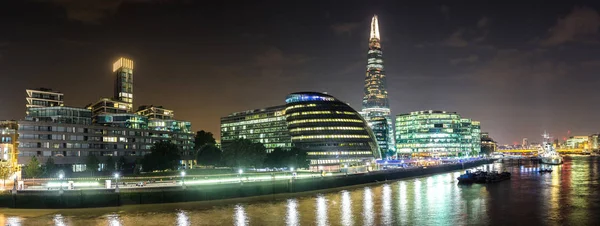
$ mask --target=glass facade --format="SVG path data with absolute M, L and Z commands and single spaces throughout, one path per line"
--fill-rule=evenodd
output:
M 162 106 L 143 105 L 138 108 L 136 114 L 142 115 L 151 119 L 172 119 L 174 118 L 174 114 L 173 110 L 169 110 L 162 107 Z
M 375 117 L 377 118 L 372 118 L 369 124 L 377 140 L 381 153 L 382 153 L 382 157 L 386 157 L 384 153 L 387 153 L 389 149 L 388 144 L 388 131 L 389 133 L 388 127 L 389 129 L 388 123 L 386 119 L 382 117 Z
M 467 118 L 463 118 L 455 112 L 437 111 L 430 110 L 413 112 L 396 116 L 396 146 L 398 153 L 404 156 L 431 156 L 435 157 L 442 156 L 456 156 L 477 155 L 481 149 L 481 136 L 480 123 Z
M 359 113 L 346 104 L 327 94 L 307 92 L 290 94 L 286 99 L 286 116 L 287 124 L 293 145 L 307 151 L 312 170 L 336 170 L 346 165 L 350 166 L 357 165 L 362 165 L 380 157 L 380 152 L 374 135 Z
M 53 89 L 43 88 L 36 89 L 26 89 L 26 102 L 27 100 L 26 109 L 26 115 L 29 115 L 29 110 L 33 108 L 46 107 L 63 106 L 64 96 L 62 93 L 51 90 Z
M 45 107 L 41 108 L 35 108 L 29 109 L 29 113 L 26 117 L 26 120 L 33 121 L 54 122 L 58 123 L 77 124 L 86 124 L 88 125 L 92 123 L 91 115 L 92 115 L 90 110 L 86 109 L 70 107 Z
M 97 124 L 115 127 L 127 128 L 144 129 L 148 129 L 148 118 L 135 114 L 104 114 L 95 116 L 95 123 Z
M 365 81 L 363 103 L 361 114 L 371 125 L 373 125 L 372 121 L 375 119 L 384 118 L 387 122 L 387 134 L 380 134 L 375 136 L 388 136 L 385 138 L 378 138 L 378 140 L 387 140 L 388 144 L 385 146 L 393 151 L 394 149 L 394 129 L 391 117 L 391 112 L 389 106 L 386 77 L 383 61 L 378 22 L 376 14 L 372 19 L 371 28 L 371 33 L 369 42 L 368 59 Z
M 221 117 L 221 144 L 223 149 L 226 149 L 227 147 L 233 140 L 242 138 L 250 140 L 254 142 L 259 142 L 265 145 L 267 152 L 271 152 L 276 148 L 290 149 L 292 145 L 286 122 L 285 113 L 285 105 L 280 106 L 276 106 L 263 109 L 259 109 L 233 113 L 225 117 Z

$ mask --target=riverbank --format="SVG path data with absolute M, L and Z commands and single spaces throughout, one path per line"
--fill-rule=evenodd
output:
M 0 207 L 27 209 L 57 209 L 103 207 L 113 207 L 127 205 L 171 203 L 184 202 L 213 201 L 221 202 L 232 199 L 254 197 L 275 199 L 289 194 L 296 195 L 300 193 L 365 184 L 445 172 L 474 167 L 484 164 L 491 163 L 491 160 L 479 160 L 462 164 L 451 164 L 413 169 L 401 169 L 377 171 L 361 174 L 354 174 L 313 178 L 265 181 L 231 184 L 197 185 L 184 188 L 180 187 L 146 189 L 117 193 L 112 190 L 65 190 L 62 195 L 55 191 L 44 191 L 0 195 Z

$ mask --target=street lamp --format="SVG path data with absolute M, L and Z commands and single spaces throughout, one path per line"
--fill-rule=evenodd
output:
M 117 192 L 118 194 L 119 190 L 118 183 L 119 175 L 120 174 L 116 173 L 114 174 L 115 180 L 115 192 Z
M 292 173 L 294 171 L 294 167 L 291 167 L 290 170 Z
M 240 175 L 244 172 L 243 171 L 242 169 L 239 169 L 238 172 Z
M 181 173 L 182 183 L 182 187 L 185 188 L 185 184 L 184 177 L 186 175 L 185 171 L 182 171 Z

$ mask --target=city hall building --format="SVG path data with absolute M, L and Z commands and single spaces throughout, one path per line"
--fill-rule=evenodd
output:
M 286 105 L 277 106 L 261 109 L 233 113 L 221 119 L 221 136 L 222 148 L 226 150 L 230 143 L 236 139 L 248 139 L 258 143 L 263 143 L 269 152 L 278 147 L 286 150 L 297 147 L 307 151 L 309 163 L 312 170 L 338 170 L 343 167 L 359 165 L 364 166 L 376 158 L 381 158 L 380 151 L 376 139 L 367 122 L 350 106 L 330 95 L 313 92 L 290 93 L 286 98 Z

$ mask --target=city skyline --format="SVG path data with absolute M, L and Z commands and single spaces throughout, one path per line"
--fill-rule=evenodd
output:
M 373 4 L 350 2 L 345 9 L 337 9 L 335 3 L 325 3 L 320 10 L 314 11 L 310 2 L 299 5 L 258 4 L 240 8 L 222 4 L 214 5 L 219 13 L 201 9 L 201 3 L 114 1 L 115 4 L 101 4 L 93 0 L 87 8 L 69 1 L 0 3 L 7 35 L 0 39 L 0 73 L 8 85 L 0 93 L 0 119 L 23 119 L 25 106 L 22 96 L 26 88 L 48 87 L 64 93 L 66 106 L 82 107 L 112 93 L 105 88 L 113 85 L 115 78 L 109 67 L 118 57 L 127 57 L 136 62 L 136 108 L 141 104 L 159 104 L 169 109 L 177 109 L 178 117 L 191 120 L 195 130 L 206 130 L 219 135 L 219 118 L 228 113 L 278 104 L 287 93 L 307 90 L 330 93 L 359 111 L 361 104 L 365 56 L 370 18 L 375 14 L 379 15 L 386 54 L 386 66 L 392 116 L 419 110 L 440 110 L 460 112 L 463 117 L 480 119 L 482 129 L 501 144 L 519 142 L 526 136 L 532 142 L 539 141 L 544 130 L 561 139 L 570 130 L 572 135 L 587 135 L 598 132 L 593 112 L 600 110 L 591 99 L 600 80 L 593 75 L 600 69 L 598 41 L 599 16 L 597 3 L 591 2 L 548 4 L 543 11 L 536 11 L 536 3 L 524 3 L 516 11 L 513 5 L 458 5 L 439 3 L 434 7 L 412 3 L 380 2 Z M 299 15 L 313 12 L 315 17 L 307 18 Z M 164 11 L 153 14 L 167 6 L 174 14 Z M 256 17 L 246 20 L 252 10 Z

